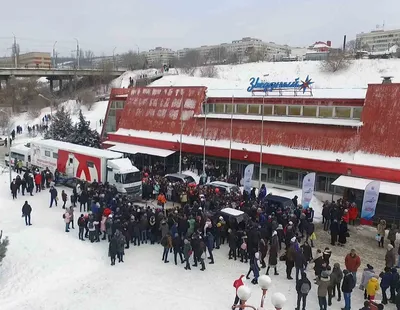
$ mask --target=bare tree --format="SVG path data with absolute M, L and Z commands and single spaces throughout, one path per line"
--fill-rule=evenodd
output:
M 356 40 L 351 40 L 347 42 L 346 47 L 346 51 L 351 54 L 354 54 L 355 53 L 357 49 L 356 48 Z
M 139 54 L 135 52 L 131 51 L 127 51 L 129 52 L 121 55 L 121 64 L 122 66 L 131 70 L 138 69 L 145 69 L 146 66 L 147 68 L 147 62 L 146 58 L 144 54 Z
M 214 78 L 218 78 L 218 70 L 215 66 L 211 65 L 207 66 L 205 66 L 200 68 L 200 75 L 201 77 Z
M 323 61 L 322 60 L 321 67 L 322 71 L 334 73 L 334 72 L 346 70 L 351 65 L 351 61 L 347 58 L 346 59 L 345 53 L 341 52 L 336 52 L 338 53 L 331 53 L 329 54 L 327 59 Z
M 79 94 L 78 92 L 78 102 L 83 105 L 86 106 L 89 111 L 91 110 L 96 100 L 96 98 L 95 94 L 92 90 L 88 89 L 84 89 L 86 90 L 82 90 Z

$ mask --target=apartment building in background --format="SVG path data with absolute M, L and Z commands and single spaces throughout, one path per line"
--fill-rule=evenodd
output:
M 400 46 L 400 29 L 390 30 L 386 30 L 380 29 L 376 30 L 366 33 L 361 33 L 356 35 L 356 46 L 357 50 L 364 50 L 370 52 L 381 52 L 388 51 L 392 46 L 396 45 Z
M 51 54 L 47 52 L 28 52 L 30 53 L 20 54 L 17 59 L 17 63 L 18 67 L 23 68 L 51 68 L 52 64 Z M 0 67 L 15 67 L 15 61 L 14 57 L 4 57 L 0 59 Z
M 264 53 L 265 60 L 274 61 L 279 61 L 290 54 L 290 47 L 286 45 L 280 45 L 273 42 L 265 42 L 259 39 L 248 37 L 246 37 L 239 40 L 235 40 L 230 43 L 224 43 L 216 45 L 206 45 L 198 47 L 192 48 L 187 48 L 181 49 L 177 51 L 177 55 L 178 59 L 184 57 L 188 51 L 193 50 L 197 51 L 205 58 L 215 51 L 217 55 L 213 57 L 219 60 L 220 54 L 218 51 L 225 49 L 228 54 L 236 54 L 240 60 L 244 60 L 250 52 L 260 52 Z
M 155 64 L 160 65 L 169 65 L 176 55 L 176 52 L 171 49 L 167 48 L 160 47 L 156 47 L 156 48 L 150 50 L 144 53 L 146 57 L 148 64 L 151 65 Z

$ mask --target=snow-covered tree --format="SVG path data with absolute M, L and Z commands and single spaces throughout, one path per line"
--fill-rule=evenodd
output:
M 73 133 L 74 128 L 72 122 L 70 115 L 62 106 L 52 117 L 52 121 L 48 130 L 45 136 L 46 139 L 52 139 L 62 141 L 66 141 L 66 142 L 70 141 L 71 133 Z
M 0 264 L 4 258 L 5 258 L 7 250 L 7 246 L 9 245 L 9 241 L 7 237 L 3 238 L 2 237 L 2 230 L 0 233 Z
M 71 136 L 70 142 L 76 144 L 97 148 L 100 148 L 101 144 L 101 141 L 99 133 L 95 130 L 90 129 L 90 122 L 86 120 L 82 113 L 80 109 L 79 115 L 79 122 L 75 125 L 73 133 Z

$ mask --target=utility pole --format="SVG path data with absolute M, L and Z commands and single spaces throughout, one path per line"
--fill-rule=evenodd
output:
M 77 65 L 77 69 L 79 69 L 80 65 L 80 48 L 78 39 L 74 38 L 75 39 L 77 44 L 76 49 Z
M 114 47 L 113 52 L 113 69 L 116 70 L 116 64 L 115 53 L 116 47 Z
M 13 32 L 13 39 L 14 37 L 13 46 L 14 58 L 14 62 L 15 68 L 18 68 L 18 54 L 17 43 L 15 34 Z
M 56 68 L 56 57 L 55 46 L 57 42 L 56 40 L 53 45 L 53 68 Z

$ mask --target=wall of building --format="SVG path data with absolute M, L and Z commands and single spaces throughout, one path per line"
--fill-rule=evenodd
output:
M 400 45 L 400 29 L 393 30 L 386 31 L 382 30 L 378 30 L 367 33 L 361 33 L 356 35 L 356 45 L 358 50 L 366 50 L 370 52 L 382 52 L 387 50 L 394 45 Z

